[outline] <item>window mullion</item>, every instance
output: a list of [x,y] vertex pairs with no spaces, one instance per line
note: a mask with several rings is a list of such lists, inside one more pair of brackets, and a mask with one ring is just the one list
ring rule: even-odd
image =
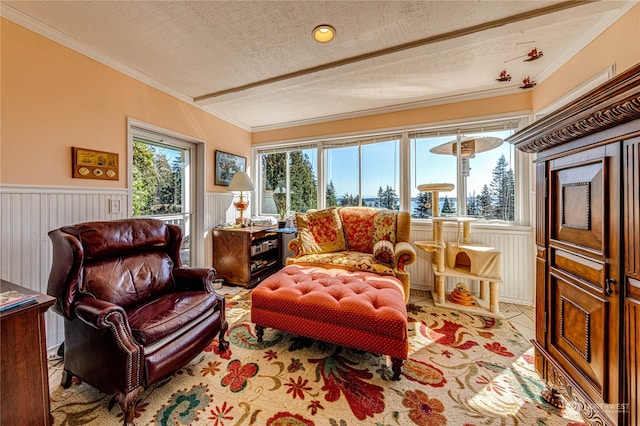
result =
[[358,186],[359,202],[359,206],[362,206],[362,201],[363,197],[362,190],[362,146],[359,142],[358,145]]

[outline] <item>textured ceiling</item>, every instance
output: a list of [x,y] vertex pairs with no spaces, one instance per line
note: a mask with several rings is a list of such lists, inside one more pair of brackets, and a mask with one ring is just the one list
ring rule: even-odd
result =
[[[525,76],[539,83],[583,47],[629,8],[634,1],[563,2],[555,1],[479,1],[121,1],[2,1],[2,15],[53,38],[172,94],[194,102],[216,115],[249,129],[260,130],[450,101],[519,91]],[[334,42],[320,45],[311,38],[311,29],[325,22],[338,29]],[[541,50],[544,56],[535,61],[525,62],[527,53],[534,48]],[[508,82],[499,82],[495,79],[504,68],[513,78]]]

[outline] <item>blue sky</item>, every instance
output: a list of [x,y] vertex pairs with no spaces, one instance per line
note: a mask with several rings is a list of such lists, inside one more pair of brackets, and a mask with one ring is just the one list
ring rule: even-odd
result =
[[[417,142],[418,150],[418,155],[413,155],[413,141],[412,145],[412,198],[418,195],[417,185],[431,183],[451,183],[456,184],[456,158],[452,155],[443,155],[430,153],[428,149],[450,141],[456,137],[446,136]],[[398,164],[397,153],[394,142],[363,145],[363,198],[369,198],[376,197],[379,187],[385,188],[389,184],[399,189],[398,172],[391,165]],[[337,149],[328,159],[329,172],[327,182],[333,180],[339,198],[346,192],[354,195],[358,193],[358,179],[357,146]],[[475,191],[479,194],[484,184],[489,184],[492,179],[492,172],[500,155],[504,154],[509,165],[513,167],[514,148],[505,142],[499,147],[487,152],[476,154],[474,158],[470,158],[470,175],[467,181],[468,193]],[[508,136],[510,131],[484,134],[504,138]],[[455,197],[455,189],[449,196]]]

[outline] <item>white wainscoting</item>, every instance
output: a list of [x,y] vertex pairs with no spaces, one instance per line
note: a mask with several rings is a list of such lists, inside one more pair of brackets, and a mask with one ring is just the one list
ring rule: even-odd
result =
[[[472,242],[487,244],[501,251],[502,269],[503,282],[500,286],[499,296],[501,301],[534,306],[534,261],[535,257],[533,228],[529,227],[514,227],[508,226],[471,224],[471,238]],[[433,274],[431,266],[431,254],[415,246],[417,254],[417,262],[407,267],[411,275],[412,288],[419,289],[433,289]],[[432,241],[432,227],[430,223],[419,223],[413,222],[410,241]],[[472,283],[467,280],[448,277],[446,281],[446,291],[452,291],[457,282],[464,282],[471,291],[476,293],[479,291],[477,281]],[[445,225],[444,236],[445,241],[457,241],[457,225]]]
[[[41,293],[46,293],[48,277],[51,266],[51,243],[47,235],[49,231],[65,225],[94,220],[108,220],[125,218],[129,200],[127,190],[85,189],[58,187],[39,187],[15,185],[1,185],[0,193],[0,277]],[[493,227],[473,227],[472,240],[489,244],[502,251],[502,258],[504,282],[500,290],[500,300],[529,305],[533,305],[534,272],[533,235],[531,228]],[[205,266],[212,266],[212,246],[211,229],[221,223],[234,223],[237,214],[232,205],[232,194],[223,192],[205,194],[204,212]],[[429,254],[417,248],[418,260],[408,268],[412,275],[412,287],[426,289],[432,288],[432,276]],[[45,315],[47,331],[47,346],[50,350],[56,348],[64,339],[63,320],[49,310]],[[411,241],[430,240],[432,232],[431,225],[417,223],[412,226]],[[109,213],[110,199],[120,203],[120,213]],[[456,228],[445,228],[445,239],[456,239]],[[452,289],[456,282],[451,279],[447,286]]]
[[[71,188],[1,185],[0,193],[0,276],[4,279],[42,293],[46,293],[48,278],[51,266],[52,248],[47,232],[63,226],[85,221],[121,219],[125,217],[128,203],[128,194],[126,190],[105,190],[92,188],[86,190]],[[50,310],[45,313],[48,348],[56,347],[64,340],[64,325],[61,317]],[[120,204],[120,213],[109,213],[110,199]]]

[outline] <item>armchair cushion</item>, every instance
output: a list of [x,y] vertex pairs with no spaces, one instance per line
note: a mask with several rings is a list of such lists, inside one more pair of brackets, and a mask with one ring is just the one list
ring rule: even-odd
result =
[[146,347],[174,333],[205,314],[211,314],[218,305],[218,299],[211,297],[210,293],[204,291],[200,292],[189,291],[170,293],[148,301],[127,311],[127,316],[133,338]]
[[324,253],[330,253],[345,250],[346,247],[342,224],[340,217],[336,208],[329,209],[296,214],[296,220],[298,232],[298,237],[301,242],[301,251],[303,254]]
[[373,254],[350,251],[341,251],[330,253],[322,253],[303,255],[295,259],[293,263],[301,265],[308,265],[323,266],[329,268],[333,268],[337,267],[348,270],[355,271],[360,271],[373,272],[382,275],[389,275],[394,276],[395,274],[393,267],[387,264],[381,263],[375,260]]

